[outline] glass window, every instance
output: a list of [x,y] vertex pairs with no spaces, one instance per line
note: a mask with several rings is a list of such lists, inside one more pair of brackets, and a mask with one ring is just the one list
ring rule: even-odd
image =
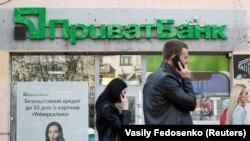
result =
[[[218,122],[220,116],[223,112],[224,108],[223,110],[222,101],[229,98],[230,80],[226,74],[229,74],[229,60],[226,54],[194,54],[196,55],[190,54],[188,60],[189,64],[188,65],[189,70],[192,71],[192,82],[197,99],[197,103],[196,108],[194,112],[192,112],[192,116],[193,120],[205,120],[203,121],[217,120]],[[147,77],[153,72],[159,68],[162,61],[162,55],[147,55],[146,58]]]
[[104,56],[100,56],[100,84],[103,85],[107,85],[113,78],[117,78],[118,77],[123,79],[129,85],[137,85],[141,84],[142,79],[141,78],[141,55],[102,55]]
[[197,100],[196,105],[195,112],[192,112],[192,116],[194,120],[219,120],[220,115],[223,113],[223,100],[228,99],[229,97],[230,82],[228,77],[225,74],[221,73],[213,72],[215,73],[207,72],[192,72],[192,82],[196,96]]
[[[88,125],[90,129],[94,129],[94,115],[95,93],[94,77],[95,77],[94,71],[95,61],[95,57],[90,55],[29,55],[19,54],[21,55],[14,54],[11,58],[12,62],[11,71],[11,117],[15,117],[13,119],[17,117],[16,113],[17,107],[17,91],[16,87],[18,82],[25,81],[31,82],[29,81],[44,81],[42,82],[51,81],[88,81],[88,89],[89,93],[88,95],[89,101],[88,105],[89,113],[88,112],[89,120]],[[11,133],[11,139],[16,137],[16,129],[17,124],[14,119],[11,123],[12,132]],[[12,139],[10,140],[16,140]]]
[[120,65],[123,66],[131,66],[132,64],[132,60],[133,62],[132,57],[132,55],[121,55],[120,58]]
[[216,96],[217,95],[228,95],[230,86],[230,82],[228,77],[223,73],[215,72],[214,73],[210,72],[192,72],[191,76],[193,87],[194,85],[194,90],[196,94],[206,93],[210,95]]

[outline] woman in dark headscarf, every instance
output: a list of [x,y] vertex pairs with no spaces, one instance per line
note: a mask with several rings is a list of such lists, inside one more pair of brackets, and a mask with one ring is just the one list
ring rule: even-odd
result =
[[[120,137],[121,135],[119,134],[122,125],[126,125],[130,123],[131,113],[128,109],[128,100],[126,96],[127,88],[127,84],[122,80],[118,78],[115,78],[109,83],[105,89],[98,98],[95,106],[96,112],[96,128],[98,132],[98,135],[99,141],[120,141]],[[117,102],[120,106],[122,110],[120,114],[118,109],[115,105]]]

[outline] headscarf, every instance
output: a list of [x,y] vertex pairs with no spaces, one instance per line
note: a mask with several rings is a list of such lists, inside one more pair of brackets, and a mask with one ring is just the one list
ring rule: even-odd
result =
[[122,79],[118,78],[114,78],[106,87],[104,91],[101,94],[97,100],[96,105],[96,112],[98,108],[99,110],[99,107],[103,102],[108,101],[112,103],[114,103],[118,102],[120,98],[120,94],[124,88],[127,88],[127,85]]

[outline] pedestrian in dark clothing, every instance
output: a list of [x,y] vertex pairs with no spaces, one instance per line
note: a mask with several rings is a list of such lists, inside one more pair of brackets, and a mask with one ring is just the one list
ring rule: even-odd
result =
[[167,125],[165,124],[180,125],[192,125],[193,123],[190,112],[194,110],[196,106],[196,100],[193,88],[191,81],[191,73],[188,69],[186,65],[188,64],[188,48],[187,44],[179,40],[170,40],[164,45],[163,52],[163,61],[159,69],[152,74],[145,84],[143,88],[143,104],[145,123],[147,125],[156,124],[160,124]]
[[[122,80],[118,78],[115,78],[109,83],[105,89],[98,98],[96,104],[95,108],[96,110],[96,128],[98,133],[98,137],[99,141],[120,141],[120,132],[122,125],[128,125],[130,121],[131,116],[131,112],[127,109],[129,108],[128,101],[126,94],[127,90],[127,84]],[[119,103],[118,104],[122,110],[121,114],[115,104],[117,103]]]

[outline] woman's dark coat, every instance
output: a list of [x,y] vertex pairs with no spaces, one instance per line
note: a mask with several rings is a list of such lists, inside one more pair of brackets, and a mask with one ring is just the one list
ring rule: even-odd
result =
[[108,102],[104,102],[97,111],[97,115],[96,122],[98,130],[98,137],[99,141],[120,141],[120,133],[122,125],[128,125],[130,120],[131,114],[132,113],[128,110],[122,110],[122,114],[119,114],[119,112],[117,108],[112,103]]

